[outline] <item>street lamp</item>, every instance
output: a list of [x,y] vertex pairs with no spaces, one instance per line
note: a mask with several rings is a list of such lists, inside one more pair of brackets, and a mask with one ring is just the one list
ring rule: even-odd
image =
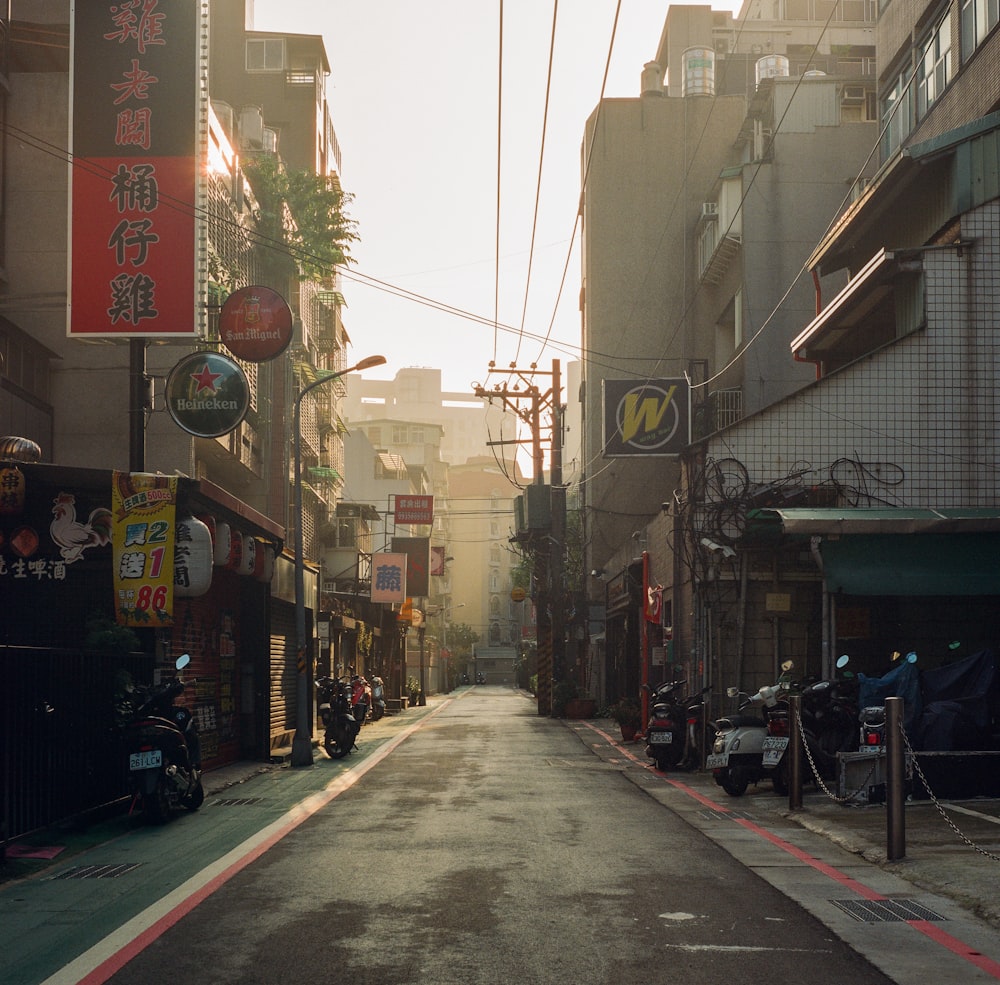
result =
[[354,371],[358,371],[387,363],[383,355],[372,355],[361,360],[352,367],[321,377],[300,390],[295,398],[293,418],[294,444],[294,513],[296,528],[294,549],[297,664],[297,703],[296,726],[292,747],[291,766],[309,766],[313,765],[312,726],[309,713],[311,704],[307,690],[308,670],[305,610],[302,486],[301,477],[301,403],[304,396],[314,389]]

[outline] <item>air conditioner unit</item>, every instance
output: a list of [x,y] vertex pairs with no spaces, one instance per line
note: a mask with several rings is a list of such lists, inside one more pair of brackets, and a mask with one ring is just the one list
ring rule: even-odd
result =
[[718,204],[715,202],[703,202],[701,208],[701,217],[703,220],[710,219],[717,219],[718,215]]
[[859,105],[864,103],[866,94],[864,86],[854,85],[844,85],[842,92],[842,104]]

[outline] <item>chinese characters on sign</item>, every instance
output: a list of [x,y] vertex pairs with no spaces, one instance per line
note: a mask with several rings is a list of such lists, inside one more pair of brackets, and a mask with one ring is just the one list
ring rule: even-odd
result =
[[175,529],[175,512],[177,496],[177,478],[172,476],[114,472],[112,494],[115,605],[119,624],[128,626],[163,627],[173,623]]
[[371,602],[403,603],[406,598],[406,583],[407,555],[399,553],[374,553],[372,559]]
[[199,4],[183,0],[90,0],[75,3],[72,34],[70,298],[68,332],[74,336],[132,336],[189,335],[195,332],[195,219],[198,139],[197,82]]
[[433,520],[433,495],[396,495],[394,501],[394,519],[397,524],[420,525],[431,524]]

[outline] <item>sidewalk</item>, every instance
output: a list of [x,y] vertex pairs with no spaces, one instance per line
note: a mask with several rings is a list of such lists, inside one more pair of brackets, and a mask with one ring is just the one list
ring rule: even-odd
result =
[[[144,823],[139,815],[128,816],[126,801],[111,805],[84,818],[71,819],[25,836],[8,844],[4,861],[0,865],[0,887],[20,880],[34,878],[44,874],[47,870],[91,849],[124,836]],[[239,797],[239,787],[258,776],[269,773],[292,772],[289,757],[269,762],[240,761],[203,773],[203,783],[207,802],[225,792],[228,797]],[[377,722],[369,722],[362,729],[358,740],[362,745],[376,741],[411,723],[438,704],[446,695],[428,697],[427,707],[414,708],[397,715],[387,715]],[[327,760],[326,754],[319,746],[323,735],[318,732],[314,736],[314,760]],[[343,761],[345,767],[356,762],[355,755]]]
[[[967,800],[909,800],[904,808],[905,858],[889,862],[887,814],[885,804],[840,803],[813,785],[804,788],[801,810],[790,811],[787,797],[776,796],[768,780],[750,788],[742,797],[729,797],[708,773],[681,772],[655,775],[684,784],[729,812],[746,814],[762,827],[772,829],[792,823],[823,837],[848,852],[927,891],[946,897],[1000,931],[1000,810],[1000,799],[978,798]],[[590,724],[606,732],[629,757],[653,770],[653,763],[644,754],[644,742],[622,743],[615,722],[593,720]]]

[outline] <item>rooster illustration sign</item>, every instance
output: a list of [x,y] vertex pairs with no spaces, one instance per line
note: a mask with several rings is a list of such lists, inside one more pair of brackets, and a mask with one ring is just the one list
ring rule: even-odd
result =
[[59,547],[62,558],[67,565],[79,560],[86,549],[93,547],[101,547],[111,543],[112,521],[111,511],[102,507],[92,510],[86,523],[78,521],[76,515],[76,499],[74,494],[61,491],[54,500],[52,509],[53,519],[50,525],[50,534],[54,543]]

